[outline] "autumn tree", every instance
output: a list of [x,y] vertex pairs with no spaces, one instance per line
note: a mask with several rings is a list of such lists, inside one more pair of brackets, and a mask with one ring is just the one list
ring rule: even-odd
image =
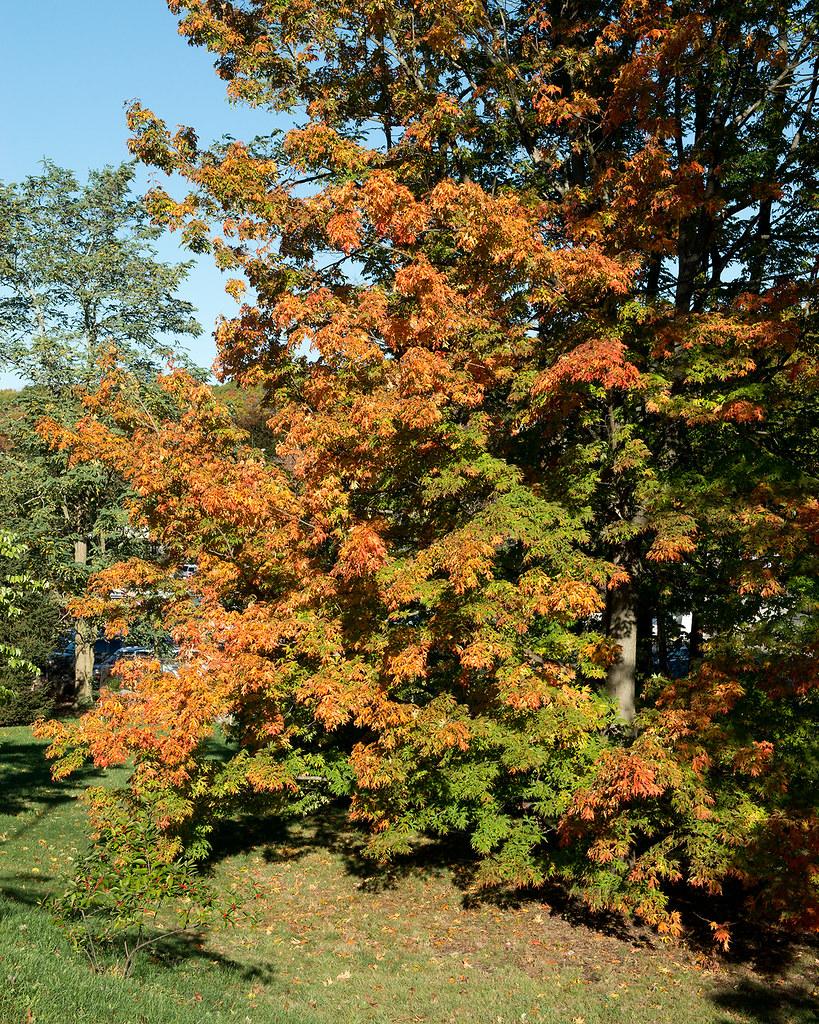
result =
[[[246,306],[218,329],[220,372],[242,389],[263,389],[277,456],[251,444],[208,390],[175,373],[163,385],[179,411],[160,426],[138,410],[127,374],[113,373],[103,387],[107,411],[132,433],[130,442],[101,427],[98,395],[77,431],[51,428],[55,445],[117,467],[141,496],[134,514],[180,560],[197,558],[196,599],[170,602],[167,619],[191,659],[172,686],[156,672],[141,675],[136,703],[110,695],[76,729],[52,728],[61,771],[89,756],[104,764],[139,752],[134,785],[167,785],[169,826],[227,809],[236,794],[265,793],[307,806],[334,792],[351,792],[353,816],[372,825],[375,855],[408,849],[416,832],[466,833],[482,860],[482,880],[528,884],[561,877],[594,906],[630,910],[668,931],[679,927],[666,884],[680,881],[715,894],[732,878],[753,898],[767,881],[773,915],[817,923],[815,773],[803,753],[816,713],[816,168],[817,35],[811,3],[370,3],[168,0],[189,42],[211,48],[232,99],[291,113],[298,127],[272,139],[203,148],[191,128],[174,130],[138,104],[128,113],[137,157],[192,182],[182,201],[157,188],[147,198],[156,221],[181,230],[191,247],[210,250]],[[652,623],[692,610],[691,671],[683,681],[650,676]],[[218,772],[198,755],[215,719],[231,715],[239,753]],[[132,561],[96,579],[87,606],[118,621],[129,609],[104,599],[113,582],[144,577],[147,568]]]

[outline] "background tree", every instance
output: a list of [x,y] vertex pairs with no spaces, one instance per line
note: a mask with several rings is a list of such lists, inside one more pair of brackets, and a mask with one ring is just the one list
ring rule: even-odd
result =
[[178,355],[178,337],[200,333],[192,305],[176,296],[191,264],[166,264],[157,259],[155,243],[162,231],[151,223],[141,200],[132,193],[134,166],[127,164],[91,172],[85,185],[72,172],[46,160],[42,173],[0,188],[0,284],[0,362],[31,383],[41,383],[64,392],[92,385],[100,376],[99,360],[114,347],[130,366],[152,372],[165,367],[169,358]]
[[[169,0],[191,42],[210,46],[232,97],[291,111],[304,122],[281,138],[201,149],[192,129],[173,132],[139,105],[130,111],[134,153],[195,186],[181,203],[157,189],[148,198],[153,215],[245,277],[228,285],[237,296],[248,283],[252,300],[219,331],[221,370],[243,387],[265,389],[278,460],[249,445],[211,394],[176,374],[162,384],[180,411],[160,428],[138,410],[127,375],[112,374],[104,392],[113,416],[133,433],[130,446],[91,419],[74,432],[52,427],[57,445],[117,467],[141,495],[136,517],[179,559],[198,559],[197,601],[170,607],[169,619],[192,659],[170,693],[158,673],[143,675],[135,704],[111,696],[76,729],[54,728],[63,771],[89,754],[101,762],[139,752],[135,784],[165,778],[178,821],[215,812],[219,797],[258,791],[319,800],[301,780],[324,775],[330,792],[351,788],[354,816],[373,825],[372,851],[383,856],[408,848],[415,832],[465,833],[483,860],[482,879],[527,884],[562,877],[596,907],[631,910],[669,931],[680,926],[667,901],[671,881],[716,894],[733,878],[751,899],[766,884],[773,914],[815,925],[819,828],[805,739],[816,716],[816,311],[817,30],[813,4],[571,3],[330,4]],[[680,682],[637,676],[641,644],[676,611],[695,611],[692,671]],[[234,715],[239,754],[218,774],[198,756],[215,717]],[[145,572],[134,562],[98,578],[91,606],[103,611],[112,582]]]
[[24,566],[26,548],[5,528],[0,534],[0,724],[8,724],[14,720],[17,708],[24,706],[34,716],[37,712],[46,713],[52,708],[48,695],[38,683],[38,661],[43,637],[49,633],[49,612],[53,615],[55,602],[42,581],[35,578]]
[[[143,204],[131,193],[134,171],[130,164],[93,172],[82,186],[72,173],[47,161],[42,174],[0,188],[0,363],[29,382],[23,391],[3,402],[0,462],[0,496],[5,521],[24,538],[43,578],[50,579],[65,598],[83,591],[89,573],[141,544],[126,528],[124,486],[103,466],[69,466],[64,457],[52,453],[35,428],[44,415],[71,425],[83,412],[77,395],[97,386],[106,354],[115,351],[147,387],[177,349],[179,335],[200,333],[191,304],[176,295],[190,264],[170,265],[157,259],[155,243],[162,230],[151,225]],[[75,686],[77,701],[90,702],[96,625],[80,619],[75,628]]]

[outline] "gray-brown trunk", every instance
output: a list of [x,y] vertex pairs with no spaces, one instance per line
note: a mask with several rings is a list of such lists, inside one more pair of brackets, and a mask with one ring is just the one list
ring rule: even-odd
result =
[[629,724],[633,721],[636,709],[636,675],[638,631],[637,626],[637,613],[634,591],[632,585],[625,585],[609,594],[608,625],[608,635],[619,644],[620,652],[618,659],[610,666],[607,676],[607,691],[616,702],[621,720]]
[[[92,687],[94,662],[94,631],[91,623],[81,618],[76,624],[75,635],[74,677],[75,681],[75,703],[79,705],[90,704],[93,699]],[[86,564],[88,555],[87,541],[76,541],[75,546],[75,562],[79,564]]]

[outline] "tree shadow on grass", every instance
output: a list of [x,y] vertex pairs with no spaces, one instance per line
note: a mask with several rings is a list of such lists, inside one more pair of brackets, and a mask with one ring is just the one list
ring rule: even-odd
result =
[[[205,929],[193,927],[183,932],[164,931],[160,929],[147,930],[143,937],[154,939],[138,956],[134,973],[135,978],[160,970],[172,971],[180,966],[200,963],[209,969],[226,970],[243,983],[254,982],[268,984],[275,980],[275,972],[269,963],[236,960],[214,948],[213,941],[219,934],[228,934],[234,929],[230,926],[219,924]],[[15,917],[25,922],[25,930],[15,936],[18,944],[46,942],[52,949],[57,932],[63,931],[43,899],[50,894],[49,884],[56,880],[54,876],[33,876],[21,874],[0,877],[0,925]],[[116,943],[109,943],[98,948],[99,962],[104,972],[121,973],[124,960],[124,938],[133,944],[135,933],[122,933]],[[89,960],[76,948],[77,962],[89,967]],[[35,888],[25,884],[33,881],[37,882]]]
[[726,1016],[715,1024],[732,1024],[739,1018],[752,1024],[816,1024],[819,1020],[819,1002],[808,982],[787,983],[743,978],[732,985],[724,987],[713,994],[711,998],[716,1007],[726,1012]]
[[[228,971],[243,982],[270,984],[276,980],[276,973],[269,963],[241,962],[215,950],[207,943],[212,934],[192,929],[188,932],[161,936],[144,951],[137,962],[134,977],[138,978],[144,973],[158,968],[172,970],[181,965],[188,965],[194,962],[202,962],[209,967]],[[116,962],[112,955],[111,962]]]
[[[772,984],[795,966],[797,960],[805,954],[819,964],[819,938],[805,932],[778,926],[774,922],[751,918],[747,912],[749,892],[736,881],[728,880],[719,895],[710,895],[677,888],[671,890],[671,905],[679,910],[686,931],[685,942],[687,948],[701,959],[713,959],[722,966],[749,967],[759,976],[771,979]],[[712,922],[728,922],[730,931],[730,949],[715,955]],[[749,893],[764,908],[764,890]]]
[[[345,806],[336,803],[305,819],[287,819],[273,815],[254,815],[225,824],[213,834],[212,863],[254,849],[269,864],[297,861],[315,852],[327,852],[339,857],[346,873],[358,879],[358,890],[375,894],[396,889],[405,878],[449,878],[460,891],[464,909],[486,905],[512,910],[534,905],[573,926],[587,928],[640,949],[657,950],[662,944],[652,929],[614,913],[591,911],[582,901],[555,884],[515,890],[508,887],[478,888],[475,884],[478,862],[466,836],[455,835],[442,840],[421,840],[411,853],[396,856],[386,865],[379,864],[364,854],[367,832],[348,819]],[[718,957],[722,965],[751,967],[760,976],[770,975],[772,979],[793,967],[797,954],[807,946],[805,936],[738,924],[733,929],[733,943],[730,955]],[[722,920],[742,921],[738,893],[730,896],[722,909],[696,905],[689,901],[673,904],[681,910],[686,931],[685,952],[699,958],[714,958],[713,934],[708,923],[715,913],[724,911]]]
[[210,863],[217,863],[232,856],[257,851],[268,864],[293,862],[320,851],[331,853],[340,858],[346,873],[360,880],[359,889],[372,892],[385,891],[396,887],[403,878],[436,875],[466,876],[472,857],[464,851],[462,842],[455,838],[443,841],[421,840],[411,854],[397,855],[387,864],[379,864],[365,854],[367,832],[348,820],[345,807],[337,805],[326,807],[308,818],[295,820],[274,816],[250,816],[220,825],[212,834]]
[[74,800],[79,790],[83,789],[94,781],[104,779],[104,773],[94,768],[79,769],[66,783],[52,781],[50,764],[44,756],[45,744],[33,738],[26,740],[0,738],[0,815],[16,816],[35,811],[40,818],[56,807]]
[[[730,1024],[738,1016],[754,1024],[819,1024],[819,938],[786,932],[781,929],[764,929],[741,923],[734,928],[731,951],[720,958],[722,964],[733,968],[735,973],[747,967],[755,973],[736,973],[731,981],[718,987],[711,996],[713,1003],[728,1014],[717,1024]],[[692,935],[690,942],[693,947],[699,937],[705,947],[705,938]]]
[[0,896],[16,904],[31,907],[38,907],[54,890],[54,883],[60,880],[56,876],[39,874],[35,875],[20,872],[13,874],[0,874]]
[[463,909],[475,909],[487,905],[511,910],[533,905],[578,927],[582,926],[643,948],[654,948],[656,937],[647,929],[636,926],[616,914],[592,912],[580,902],[556,886],[512,890],[508,887],[477,888],[475,884],[478,862],[466,836],[457,834],[441,839],[419,839],[411,853],[395,855],[386,865],[376,862],[365,854],[367,832],[348,820],[345,807],[337,805],[324,808],[308,819],[288,820],[273,816],[265,818],[253,817],[223,825],[213,833],[211,863],[254,850],[269,864],[293,862],[318,852],[327,852],[339,857],[345,873],[357,879],[359,891],[375,894],[396,890],[406,879],[448,879],[460,890]]
[[[154,940],[138,955],[133,976],[137,979],[158,971],[172,971],[180,966],[201,963],[209,969],[226,970],[242,983],[256,982],[266,984],[275,981],[275,972],[269,963],[238,961],[213,948],[209,942],[218,932],[193,929],[175,934],[153,931]],[[51,917],[49,910],[41,905],[37,896],[14,887],[2,886],[0,896],[12,900],[19,915],[20,905],[25,907],[28,934],[20,933],[17,942],[40,941],[50,927],[58,927]],[[121,935],[119,942],[98,948],[98,962],[104,973],[121,973],[124,961],[124,948],[121,941],[126,938],[133,943],[135,934]],[[76,949],[77,960],[89,968],[89,961]],[[38,912],[45,917],[41,919],[29,915],[29,911]],[[4,908],[0,901],[0,922],[4,916]],[[52,922],[45,927],[45,918]],[[149,931],[144,937],[152,937]]]
[[546,911],[550,917],[559,918],[573,927],[584,928],[628,944],[635,948],[650,950],[656,949],[660,944],[651,930],[616,913],[607,911],[593,911],[580,900],[555,884],[546,884],[542,886],[513,889],[501,887],[466,891],[464,899],[465,906],[491,905],[503,909],[516,910],[535,903],[541,911]]
[[307,818],[294,819],[272,814],[250,812],[234,819],[217,824],[210,836],[211,851],[209,862],[214,864],[226,859],[253,851],[260,853],[266,863],[277,863],[298,860],[319,849],[341,855],[352,873],[357,874],[364,859],[361,853],[364,843],[364,834],[347,820],[345,811],[342,807],[330,806]]

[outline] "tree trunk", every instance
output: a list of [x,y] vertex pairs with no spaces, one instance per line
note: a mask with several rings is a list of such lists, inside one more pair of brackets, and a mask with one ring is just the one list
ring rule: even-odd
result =
[[[94,642],[95,638],[92,625],[88,620],[80,619],[76,623],[75,640],[74,677],[75,681],[75,703],[78,705],[91,704],[93,699],[92,688],[94,661]],[[88,550],[87,542],[84,540],[75,542],[75,562],[83,565],[87,564]]]
[[633,585],[628,583],[609,594],[608,625],[608,636],[617,641],[620,647],[619,657],[609,668],[607,676],[607,692],[616,701],[620,719],[630,725],[635,715],[637,644],[638,636],[636,603]]

